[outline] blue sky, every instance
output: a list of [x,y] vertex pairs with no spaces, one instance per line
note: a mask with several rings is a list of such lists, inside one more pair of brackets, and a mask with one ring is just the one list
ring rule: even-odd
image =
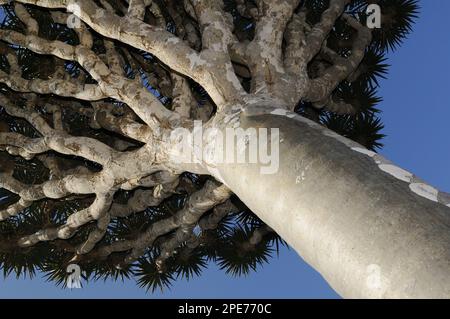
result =
[[[442,190],[450,192],[450,82],[448,78],[450,71],[450,43],[448,35],[449,29],[450,0],[422,0],[420,17],[415,26],[414,31],[401,47],[389,57],[390,69],[388,79],[381,81],[380,95],[385,99],[380,105],[383,121],[386,127],[384,131],[388,136],[384,141],[385,146],[381,153],[402,167],[411,171]],[[179,281],[172,286],[171,290],[164,293],[146,294],[145,290],[138,288],[133,280],[124,282],[91,283],[82,289],[64,290],[46,282],[41,278],[16,280],[13,276],[6,280],[0,279],[0,298],[29,297],[47,298],[200,298],[339,298],[320,275],[303,262],[293,250],[282,249],[279,257],[275,257],[257,272],[245,278],[231,278],[212,265],[202,276],[189,282]]]

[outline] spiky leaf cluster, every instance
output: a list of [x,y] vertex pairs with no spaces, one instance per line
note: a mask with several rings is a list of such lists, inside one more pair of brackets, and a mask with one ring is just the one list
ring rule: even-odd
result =
[[[216,262],[225,272],[234,276],[246,275],[268,261],[284,242],[273,232],[268,232],[257,243],[251,243],[252,235],[266,225],[236,198],[231,198],[237,209],[226,216],[212,229],[202,230],[194,238],[182,243],[161,266],[157,262],[164,242],[173,237],[173,233],[158,238],[137,261],[127,264],[123,262],[127,252],[115,253],[103,258],[89,254],[76,262],[82,267],[84,280],[119,280],[135,278],[139,286],[152,291],[169,287],[178,278],[189,279],[200,275],[210,262]],[[418,10],[417,0],[382,0],[376,1],[354,0],[346,9],[347,13],[362,21],[366,18],[365,9],[369,3],[378,2],[382,9],[382,28],[374,31],[373,41],[358,69],[337,87],[333,95],[335,99],[352,105],[356,111],[354,115],[339,115],[325,110],[316,110],[309,102],[301,101],[297,108],[298,112],[374,150],[382,147],[383,127],[377,106],[381,100],[377,95],[379,80],[387,75],[386,53],[398,47],[410,31]],[[16,216],[0,222],[0,267],[4,275],[32,276],[41,271],[49,281],[64,286],[67,282],[67,270],[76,249],[95,227],[94,223],[86,224],[69,240],[55,240],[20,249],[11,244],[21,237],[47,227],[62,225],[70,215],[90,205],[93,200],[93,196],[72,196],[59,201],[47,199],[36,202]],[[135,238],[152,224],[173,215],[185,205],[189,191],[180,186],[176,193],[157,206],[148,208],[125,218],[113,218],[100,245],[106,245]],[[117,49],[126,63],[125,72],[130,79],[139,77],[148,89],[168,108],[172,108],[172,101],[166,85],[162,80],[167,67],[150,54],[117,43]],[[71,135],[93,137],[113,147],[116,140],[130,143],[129,149],[138,148],[140,144],[104,130],[91,128],[88,116],[77,111],[77,107],[90,108],[82,102],[63,98],[40,96],[41,99],[56,99],[64,105],[62,116],[65,128]],[[8,50],[16,51],[24,79],[45,79],[54,73],[57,61],[54,57],[38,55],[26,49],[0,42],[0,69],[8,73],[10,66],[4,56]],[[49,179],[49,172],[39,159],[27,160],[0,151],[0,173],[12,168],[16,179],[25,184],[34,185]],[[242,41],[253,39],[256,19],[251,15],[257,7],[257,1],[224,0],[225,8],[232,16],[237,37]],[[41,26],[39,35],[47,39],[58,39],[70,44],[80,43],[74,30],[53,22],[47,11],[31,6],[27,9]],[[341,20],[336,24],[327,42],[328,47],[344,57],[351,55],[351,44],[356,32]],[[0,105],[0,132],[16,132],[31,137],[38,137],[39,133],[26,121],[9,116]],[[187,40],[185,33],[177,28],[171,10],[178,8],[179,19],[191,19],[182,7],[181,1],[167,0],[170,6],[161,6],[169,31]],[[330,2],[326,0],[302,0],[296,12],[306,9],[308,26],[317,23]],[[0,28],[24,32],[24,25],[16,16],[10,5],[4,5],[2,9],[4,17]],[[201,108],[214,112],[210,97],[201,86],[190,80],[190,85]],[[99,171],[102,166],[74,156],[64,156],[65,171],[81,165],[92,171]],[[95,82],[76,62],[68,62],[63,65],[72,78],[85,77],[85,84]],[[314,77],[320,68],[331,63],[319,54],[309,65],[310,76]],[[187,180],[193,189],[199,189],[208,177],[187,173],[182,177]],[[0,188],[0,210],[17,201],[17,196]],[[94,32],[93,52],[105,54],[105,47],[101,36]],[[114,203],[125,204],[135,191],[120,191],[115,195]],[[110,101],[115,115],[121,116],[126,112],[123,103]],[[150,23],[156,19],[151,12],[147,12],[144,20]],[[14,95],[11,90],[1,84],[0,89],[3,94]],[[51,115],[40,109],[42,116],[51,123]],[[246,10],[237,9],[243,2]],[[22,103],[19,97],[14,96],[17,103]],[[207,217],[214,212],[209,211],[203,217]],[[123,53],[126,47],[130,55]],[[110,0],[113,7],[117,1]],[[166,1],[158,0],[162,5]]]

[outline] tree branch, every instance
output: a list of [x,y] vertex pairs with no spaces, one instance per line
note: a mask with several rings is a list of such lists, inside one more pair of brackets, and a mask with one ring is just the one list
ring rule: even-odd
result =
[[[51,41],[30,35],[26,36],[14,31],[0,30],[0,38],[11,43],[25,47],[37,53],[44,54],[51,54],[63,59],[73,61],[78,61],[94,79],[98,82],[101,89],[105,95],[118,99],[128,104],[144,122],[156,130],[159,126],[154,117],[163,123],[168,122],[173,126],[173,121],[178,123],[177,116],[165,108],[156,97],[155,97],[139,83],[118,74],[112,72],[94,52],[88,48],[83,46],[74,47],[60,41]],[[59,80],[63,83],[66,81]]]
[[101,258],[105,258],[114,252],[133,250],[129,254],[125,259],[125,263],[130,263],[143,254],[146,248],[152,244],[156,238],[169,232],[179,227],[184,224],[187,225],[194,223],[207,211],[218,204],[226,200],[230,195],[228,188],[222,185],[218,185],[210,180],[201,190],[191,195],[188,202],[184,208],[171,217],[158,221],[150,225],[148,229],[133,240],[126,240],[113,243],[109,245],[100,247],[92,252],[93,257],[98,256]]
[[73,214],[69,217],[64,225],[57,227],[43,229],[31,235],[20,238],[18,244],[22,247],[28,247],[42,241],[49,241],[57,239],[67,239],[73,236],[80,227],[94,220],[98,220],[102,218],[108,210],[113,198],[113,191],[105,194],[97,194],[97,196],[93,203],[87,208]]
[[[55,78],[46,80],[38,79],[27,80],[21,77],[21,71],[18,67],[17,58],[11,54],[7,54],[7,58],[11,68],[10,75],[0,70],[0,82],[5,84],[12,89],[19,92],[33,92],[43,94],[54,94],[65,97],[73,97],[82,100],[94,101],[103,99],[107,97],[97,84],[80,84],[77,82],[72,80]],[[6,40],[3,36],[5,31],[0,29],[0,39]]]
[[272,94],[283,100],[290,100],[286,96],[286,92],[281,87],[287,76],[283,65],[282,44],[286,26],[299,2],[298,0],[281,1],[283,0],[271,1],[265,0],[260,2],[258,22],[257,20],[254,39],[248,44],[246,52],[247,60],[252,76],[252,85],[251,92],[257,93]]
[[311,80],[309,86],[305,99],[311,102],[318,102],[326,100],[335,88],[351,74],[356,70],[364,57],[365,51],[372,40],[372,31],[368,28],[364,26],[357,20],[349,15],[344,14],[343,17],[350,26],[357,30],[358,34],[357,38],[354,42],[352,47],[351,54],[348,58],[339,57],[337,54],[329,56],[333,59],[334,65],[329,68],[318,78]]

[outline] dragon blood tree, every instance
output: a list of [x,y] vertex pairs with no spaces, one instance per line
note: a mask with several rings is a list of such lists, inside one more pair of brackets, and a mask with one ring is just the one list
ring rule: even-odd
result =
[[[78,264],[88,279],[136,277],[139,284],[151,289],[163,287],[178,277],[192,278],[212,260],[233,275],[245,274],[267,260],[278,245],[287,242],[344,297],[450,297],[450,197],[375,153],[381,144],[383,126],[378,116],[377,79],[386,75],[385,53],[397,47],[408,33],[419,8],[414,0],[97,0],[2,0],[0,41],[0,264],[5,274],[44,272],[52,280],[64,284],[68,265]],[[381,25],[372,29],[370,8],[379,8]],[[231,139],[220,140],[235,131],[239,131]]]

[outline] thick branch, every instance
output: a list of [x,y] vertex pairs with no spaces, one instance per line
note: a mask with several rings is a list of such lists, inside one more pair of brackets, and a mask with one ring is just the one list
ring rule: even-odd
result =
[[193,231],[195,225],[187,225],[184,227],[180,227],[175,233],[172,238],[163,243],[160,255],[156,261],[156,264],[159,269],[163,269],[164,262],[175,254],[179,246],[184,242],[186,242],[186,246],[181,253],[186,254],[196,248],[203,242],[205,238],[201,233],[205,231],[215,229],[223,218],[236,208],[229,199],[227,201],[214,207],[212,212],[209,216],[201,218],[198,222],[198,227],[199,225],[201,234],[196,235]]
[[252,75],[252,87],[251,91],[257,93],[270,93],[284,100],[291,100],[285,95],[289,93],[282,89],[287,75],[284,69],[282,51],[282,44],[286,26],[299,2],[296,0],[283,1],[260,1],[260,11],[262,15],[257,21],[254,39],[248,45],[246,52],[247,58]]
[[223,185],[219,186],[215,183],[210,181],[206,184],[204,188],[197,192],[191,195],[184,209],[169,218],[158,221],[152,224],[147,230],[134,240],[126,240],[119,242],[112,243],[111,245],[101,247],[97,250],[93,251],[93,255],[106,257],[114,252],[132,250],[130,254],[126,257],[125,262],[130,263],[143,254],[146,248],[152,244],[156,238],[167,233],[177,228],[183,224],[187,224],[195,223],[201,215],[213,207],[227,199],[230,194],[228,188]]
[[317,54],[318,54],[322,46],[322,44],[326,39],[335,24],[336,20],[342,15],[347,4],[351,3],[351,0],[330,0],[330,3],[328,9],[326,9],[322,15],[320,22],[313,26],[312,30],[308,34],[306,40],[306,45],[308,49],[306,59],[306,61],[310,61]]
[[[81,84],[76,81],[65,79],[60,79],[54,78],[46,80],[38,79],[39,78],[28,80],[22,78],[19,68],[12,68],[10,74],[8,74],[0,70],[0,82],[5,84],[15,91],[22,92],[33,92],[43,94],[54,94],[65,97],[73,97],[82,100],[94,101],[104,99],[106,96],[97,84]],[[17,65],[17,59],[11,55],[8,55],[8,60],[11,66]],[[5,31],[0,29],[0,39],[6,40],[3,36]]]
[[105,194],[97,194],[97,196],[93,203],[87,208],[73,214],[69,217],[64,225],[58,227],[43,229],[31,235],[23,237],[19,240],[19,246],[28,247],[33,245],[41,241],[48,241],[58,239],[67,239],[73,236],[80,227],[94,220],[102,218],[109,208],[112,201],[112,193],[107,193]]
[[31,35],[26,36],[14,31],[4,30],[0,30],[0,38],[11,43],[20,45],[41,54],[51,54],[66,60],[77,61],[82,65],[99,84],[100,88],[106,95],[120,100],[128,104],[142,119],[146,123],[156,129],[157,125],[153,117],[163,122],[168,121],[176,121],[174,114],[168,110],[147,90],[138,82],[129,79],[119,74],[113,73],[93,51],[86,47],[82,46],[74,47],[60,41],[51,41]]
[[[233,77],[223,77],[223,73],[227,74],[227,70],[215,62],[215,57],[211,58],[209,52],[198,53],[177,37],[160,27],[151,26],[135,18],[129,17],[120,17],[97,6],[92,0],[55,0],[51,1],[43,0],[19,0],[19,2],[32,4],[49,8],[64,8],[80,18],[96,31],[104,36],[115,39],[139,49],[153,54],[163,62],[176,71],[192,78],[205,88],[219,107],[235,99],[245,93]],[[229,68],[230,76],[235,74]]]

